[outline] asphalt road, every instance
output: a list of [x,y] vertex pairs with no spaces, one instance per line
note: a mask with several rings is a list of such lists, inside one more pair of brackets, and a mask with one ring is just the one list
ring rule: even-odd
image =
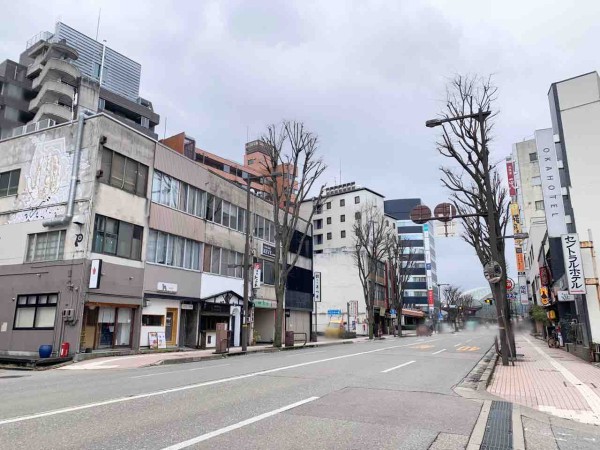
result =
[[493,333],[480,331],[437,335],[426,338],[393,338],[372,342],[228,358],[222,360],[125,370],[19,372],[7,371],[0,373],[0,449],[158,449],[173,448],[298,449],[349,449],[353,448],[428,449],[437,440],[433,448],[463,448],[481,410],[481,403],[456,396],[452,389],[475,365],[492,343]]

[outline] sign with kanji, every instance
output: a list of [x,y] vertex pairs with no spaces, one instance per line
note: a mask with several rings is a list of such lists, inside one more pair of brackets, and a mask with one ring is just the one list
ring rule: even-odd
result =
[[320,302],[321,300],[321,272],[314,272],[314,301],[316,302]]
[[89,289],[98,289],[100,285],[101,273],[102,264],[102,260],[98,259],[93,259],[91,263],[89,285]]
[[253,273],[252,286],[255,290],[256,289],[260,288],[261,284],[261,264],[259,263],[255,263],[253,267],[254,267]]
[[568,294],[584,294],[586,293],[582,259],[581,255],[579,239],[577,233],[562,234],[561,239],[563,252],[563,256],[568,286]]

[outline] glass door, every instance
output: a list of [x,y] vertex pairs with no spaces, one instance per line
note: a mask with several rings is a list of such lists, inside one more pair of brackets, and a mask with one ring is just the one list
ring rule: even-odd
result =
[[115,317],[116,309],[109,307],[100,307],[98,315],[98,325],[99,337],[98,348],[112,348],[114,344],[115,321]]

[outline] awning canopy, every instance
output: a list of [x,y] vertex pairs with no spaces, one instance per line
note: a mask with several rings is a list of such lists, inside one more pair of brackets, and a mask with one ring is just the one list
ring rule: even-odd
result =
[[425,313],[423,311],[408,309],[403,308],[402,310],[402,314],[405,316],[420,318],[421,318],[425,317]]

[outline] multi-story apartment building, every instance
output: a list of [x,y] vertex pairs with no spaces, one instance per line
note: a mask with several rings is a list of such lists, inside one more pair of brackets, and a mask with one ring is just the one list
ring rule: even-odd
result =
[[436,254],[433,227],[430,223],[420,225],[413,222],[409,219],[410,211],[416,206],[422,204],[421,199],[413,198],[409,199],[394,199],[385,201],[385,212],[395,220],[399,239],[405,240],[408,247],[412,249],[414,261],[411,276],[404,292],[404,303],[407,308],[414,308],[426,311],[432,311],[438,299]]
[[49,32],[40,33],[30,39],[18,62],[7,60],[0,64],[0,138],[15,136],[71,120],[81,111],[106,112],[149,136],[156,138],[154,131],[160,117],[153,111],[151,103],[138,95],[141,75],[141,66],[107,46],[58,21],[53,33]]
[[[353,255],[355,251],[353,225],[366,208],[373,208],[375,217],[383,213],[384,196],[370,189],[359,186],[353,182],[328,188],[325,193],[327,198],[322,204],[314,205],[312,200],[303,203],[302,211],[309,214],[313,207],[317,208],[313,216],[314,272],[321,272],[321,302],[315,303],[317,319],[317,331],[323,331],[332,317],[345,316],[348,302],[358,300],[358,315],[354,324],[351,323],[351,328],[362,334],[367,334],[366,306],[357,266]],[[375,321],[377,325],[385,323],[390,314],[385,272],[385,261],[378,261],[375,277]],[[393,228],[393,218],[386,217],[391,230]]]
[[[226,323],[230,332],[230,345],[240,345],[242,312],[244,229],[249,216],[245,208],[246,190],[108,115],[99,114],[0,141],[0,239],[2,246],[0,266],[0,352],[35,352],[41,344],[53,344],[56,350],[62,342],[69,342],[73,353],[106,349],[135,349],[149,345],[149,333],[163,333],[167,346],[214,347],[217,323]],[[275,310],[272,205],[254,196],[252,201],[253,259],[262,265],[262,285],[254,292],[249,313],[256,341],[272,341]],[[286,299],[286,330],[310,332],[312,307],[312,254],[309,237],[288,284]]]

